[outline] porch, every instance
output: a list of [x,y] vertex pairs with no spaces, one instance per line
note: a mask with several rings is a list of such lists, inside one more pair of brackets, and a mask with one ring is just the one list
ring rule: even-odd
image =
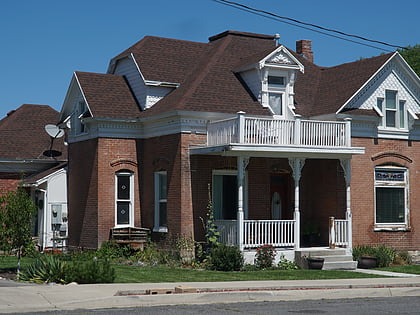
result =
[[[230,245],[237,246],[243,251],[253,251],[261,245],[270,244],[278,249],[290,251],[295,251],[301,248],[302,221],[301,216],[301,182],[302,170],[307,160],[336,160],[343,182],[343,193],[344,211],[336,214],[325,212],[321,206],[318,210],[328,214],[321,219],[326,234],[326,227],[329,226],[328,244],[329,248],[340,247],[351,249],[352,233],[350,191],[351,161],[352,154],[364,154],[364,148],[351,147],[351,121],[324,121],[296,119],[297,120],[282,120],[271,118],[252,117],[240,112],[233,118],[209,122],[207,126],[207,143],[203,146],[190,148],[190,155],[210,155],[236,158],[237,186],[235,186],[237,199],[236,214],[216,221],[221,242]],[[248,219],[247,213],[247,195],[246,191],[249,180],[245,178],[250,160],[265,159],[265,158],[282,159],[283,163],[281,168],[290,175],[290,214],[286,217],[274,215],[275,211],[273,189],[267,191],[267,199],[272,205],[272,214],[267,216],[267,220],[263,219],[256,220]],[[248,212],[255,214],[260,205],[255,205]],[[284,200],[281,190],[278,190],[277,198]],[[221,172],[216,165],[213,172]],[[269,176],[269,172],[258,176]]]
[[[239,220],[215,220],[215,224],[219,233],[219,241],[224,244],[231,246],[241,245],[242,249],[255,249],[263,245],[269,244],[277,248],[298,248],[300,235],[296,231],[300,230],[299,222],[295,220],[243,220],[242,226],[238,226]],[[329,226],[329,248],[344,247],[349,248],[351,238],[349,226],[349,220],[330,217]],[[238,237],[238,231],[242,231],[242,235]],[[241,238],[242,244],[238,243]]]

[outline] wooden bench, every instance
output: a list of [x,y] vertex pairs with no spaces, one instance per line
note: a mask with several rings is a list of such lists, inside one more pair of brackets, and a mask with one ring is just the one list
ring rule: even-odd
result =
[[133,248],[138,249],[143,249],[148,237],[150,230],[146,228],[130,227],[124,227],[120,228],[111,228],[111,234],[110,239],[114,241],[119,244],[130,244]]

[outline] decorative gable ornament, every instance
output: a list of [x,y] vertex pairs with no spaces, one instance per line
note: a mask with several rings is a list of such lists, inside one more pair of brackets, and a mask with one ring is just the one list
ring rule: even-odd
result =
[[300,70],[303,74],[304,70],[304,66],[294,57],[292,53],[288,51],[285,47],[281,45],[268,55],[259,62],[259,68],[261,69],[265,67],[275,67],[293,69]]
[[287,55],[281,52],[277,54],[276,54],[266,61],[266,63],[283,64],[288,64],[290,65],[295,64]]

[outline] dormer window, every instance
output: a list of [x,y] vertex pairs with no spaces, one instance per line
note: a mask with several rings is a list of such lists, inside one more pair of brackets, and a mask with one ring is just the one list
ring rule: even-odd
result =
[[282,116],[284,114],[283,105],[284,103],[283,99],[285,92],[286,78],[283,76],[272,76],[268,75],[268,103],[274,115],[278,115]]
[[385,98],[377,98],[377,106],[380,111],[383,115],[382,120],[379,125],[384,128],[401,129],[407,129],[407,116],[406,101],[398,98],[398,92],[393,90],[385,90]]

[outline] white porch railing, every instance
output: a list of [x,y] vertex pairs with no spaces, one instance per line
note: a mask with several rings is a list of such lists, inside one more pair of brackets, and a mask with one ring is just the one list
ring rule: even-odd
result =
[[335,219],[334,217],[330,217],[330,222],[329,227],[330,225],[329,240],[330,248],[334,248],[336,246],[349,246],[349,221],[344,219]]
[[330,147],[351,147],[350,134],[350,121],[327,121],[305,120],[298,119],[294,120],[285,120],[265,118],[246,117],[240,113],[237,118],[211,122],[207,126],[207,146],[234,144],[284,145],[305,146]]
[[[244,248],[255,248],[269,243],[275,247],[290,247],[295,246],[294,234],[295,224],[295,220],[244,220],[244,231],[243,244]],[[237,220],[218,220],[214,222],[217,226],[220,234],[219,241],[227,245],[238,245],[237,238]]]

